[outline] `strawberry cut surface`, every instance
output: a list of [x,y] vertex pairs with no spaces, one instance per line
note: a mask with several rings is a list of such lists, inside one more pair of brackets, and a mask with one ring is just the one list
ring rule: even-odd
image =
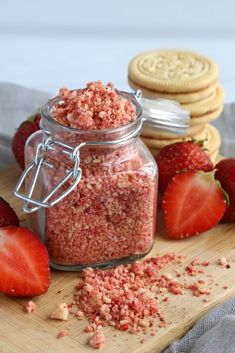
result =
[[35,296],[46,292],[49,286],[49,257],[46,248],[32,232],[26,228],[20,227],[8,227],[6,228],[0,228],[0,266],[1,270],[0,283],[0,292],[10,296]]
[[183,238],[193,236],[208,230],[217,224],[221,219],[226,209],[226,199],[225,194],[218,181],[214,180],[214,171],[206,173],[202,172],[187,172],[178,174],[172,178],[163,196],[162,206],[163,210],[164,220],[166,227],[167,234],[173,238]]

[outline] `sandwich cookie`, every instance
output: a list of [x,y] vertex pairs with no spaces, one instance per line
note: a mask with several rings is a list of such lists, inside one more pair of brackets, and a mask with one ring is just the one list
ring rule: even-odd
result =
[[216,81],[207,87],[204,88],[193,92],[177,92],[173,93],[163,92],[147,89],[146,88],[141,86],[133,81],[128,77],[128,81],[129,85],[133,90],[137,90],[139,89],[141,90],[144,97],[154,99],[160,98],[174,100],[179,102],[180,103],[191,103],[199,101],[208,97],[212,95],[214,92],[218,84],[218,81]]
[[212,60],[208,58],[193,52],[178,50],[158,50],[149,52],[142,53],[133,58],[129,64],[128,70],[128,74],[131,81],[140,86],[154,91],[166,93],[187,93],[202,90],[212,85],[217,81],[218,73],[218,69],[216,64]]
[[189,104],[181,104],[182,108],[189,111],[190,113],[191,118],[198,117],[202,117],[202,116],[210,113],[215,111],[219,109],[223,106],[224,100],[224,90],[221,85],[217,85],[216,89],[213,94],[206,98],[197,102],[196,102]]

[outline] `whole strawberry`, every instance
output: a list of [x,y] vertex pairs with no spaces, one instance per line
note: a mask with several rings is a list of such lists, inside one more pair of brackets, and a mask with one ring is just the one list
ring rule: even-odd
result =
[[0,198],[0,228],[2,227],[15,226],[19,226],[19,221],[18,217],[15,212],[7,202],[2,198]]
[[227,196],[225,192],[221,187],[219,181],[214,179],[215,171],[208,172],[196,171],[197,172],[189,171],[184,173],[180,173],[174,176],[169,183],[163,195],[162,206],[165,225],[168,236],[172,238],[180,239],[197,235],[210,229],[217,224],[222,218],[226,209],[227,203]]
[[168,145],[162,148],[159,153],[156,157],[156,161],[158,166],[159,172],[159,190],[163,192],[166,188],[168,184],[171,179],[177,172],[186,171],[190,170],[195,171],[201,170],[206,172],[213,170],[213,165],[210,158],[202,148],[200,143],[195,142],[191,141],[184,141]]
[[40,129],[39,125],[41,117],[39,112],[37,112],[28,119],[21,124],[15,134],[12,140],[12,150],[15,157],[15,158],[22,169],[24,169],[25,165],[24,158],[24,150],[25,144],[28,138],[35,132]]
[[222,160],[215,166],[217,170],[215,174],[215,178],[219,180],[224,190],[228,193],[229,197],[229,207],[227,208],[225,213],[222,219],[222,221],[227,222],[235,222],[235,158],[230,158]]

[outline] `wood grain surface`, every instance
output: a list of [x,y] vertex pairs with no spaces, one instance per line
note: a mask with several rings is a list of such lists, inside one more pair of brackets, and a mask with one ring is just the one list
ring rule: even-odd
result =
[[[107,343],[101,351],[105,353],[113,352],[152,353],[161,353],[173,340],[182,336],[200,317],[217,304],[222,302],[235,294],[235,224],[219,225],[198,237],[180,241],[172,241],[166,238],[163,228],[159,220],[159,227],[156,235],[155,244],[149,256],[165,253],[171,251],[186,257],[185,266],[193,259],[208,260],[212,263],[206,270],[208,274],[214,275],[214,284],[209,302],[205,302],[200,298],[195,297],[191,293],[175,296],[169,294],[170,301],[165,303],[163,308],[168,324],[166,328],[157,328],[156,336],[146,335],[144,344],[139,343],[144,334],[133,335],[110,328],[104,328]],[[50,314],[55,304],[62,302],[70,303],[73,299],[74,289],[79,280],[78,274],[52,271],[51,285],[47,293],[33,300],[37,303],[38,309],[34,312],[29,314],[24,311],[23,306],[28,299],[12,299],[0,294],[0,353],[50,353],[95,352],[88,344],[89,334],[82,332],[87,322],[86,319],[81,321],[71,314],[67,323],[49,319]],[[0,195],[12,204],[24,223],[25,217],[21,210],[21,202],[13,194],[13,189],[20,174],[18,167],[12,166],[5,170],[0,171]],[[225,256],[230,259],[231,269],[225,269],[218,265],[216,259],[221,256]],[[57,333],[63,329],[67,335],[61,339],[57,339]],[[168,273],[173,273],[174,267],[170,265],[166,268]],[[223,286],[229,286],[225,290]]]

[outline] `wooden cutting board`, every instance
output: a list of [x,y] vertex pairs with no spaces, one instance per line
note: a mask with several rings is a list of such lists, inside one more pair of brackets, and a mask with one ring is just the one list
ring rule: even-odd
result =
[[[204,302],[202,298],[197,298],[191,294],[174,296],[168,295],[170,299],[164,306],[164,311],[168,324],[166,328],[158,328],[155,336],[146,335],[144,344],[139,343],[144,334],[133,335],[110,328],[105,328],[106,344],[102,351],[106,353],[114,352],[151,353],[161,353],[173,340],[182,336],[200,317],[217,304],[222,302],[235,294],[235,224],[219,225],[198,237],[179,241],[172,241],[166,238],[163,228],[160,223],[154,246],[149,256],[153,256],[157,253],[162,254],[171,251],[186,256],[185,265],[195,258],[202,260],[208,260],[213,264],[206,268],[207,274],[213,273],[214,283],[209,302]],[[38,306],[38,310],[30,314],[24,311],[23,306],[28,299],[12,299],[0,294],[0,353],[50,353],[95,352],[88,344],[89,334],[83,332],[86,320],[80,321],[71,314],[68,322],[61,322],[49,319],[50,314],[56,303],[65,302],[70,303],[73,299],[74,288],[78,282],[78,274],[52,271],[51,286],[46,294],[34,299]],[[15,209],[23,222],[25,217],[21,210],[21,202],[13,194],[13,189],[21,172],[16,165],[0,172],[0,195],[6,199]],[[221,256],[225,256],[230,259],[231,269],[225,269],[218,265],[217,260]],[[66,337],[57,340],[57,333],[62,330],[66,331]],[[170,265],[166,271],[173,274],[173,269]],[[223,288],[228,285],[227,289]]]

